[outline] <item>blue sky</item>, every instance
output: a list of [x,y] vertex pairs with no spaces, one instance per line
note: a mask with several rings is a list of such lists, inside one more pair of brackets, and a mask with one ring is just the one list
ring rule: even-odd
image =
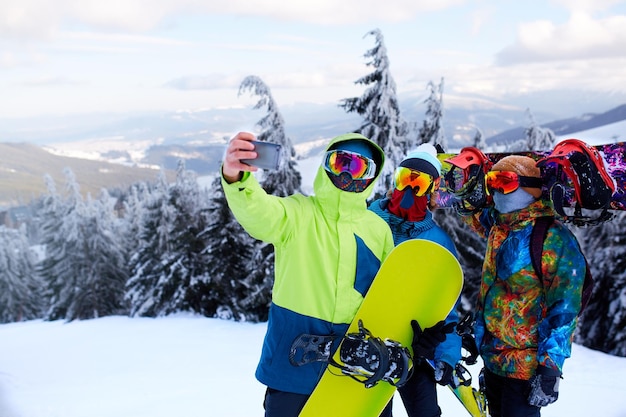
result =
[[0,11],[0,119],[98,112],[166,111],[250,104],[251,97],[237,97],[238,86],[246,75],[257,75],[266,82],[279,106],[299,102],[337,102],[343,98],[361,95],[364,89],[353,82],[370,71],[362,54],[374,45],[374,37],[365,35],[376,27],[382,31],[398,93],[423,92],[428,82],[445,79],[444,93],[450,97],[474,95],[497,98],[508,94],[570,88],[611,93],[626,93],[626,1],[604,0],[475,0],[314,0],[283,1],[275,0],[1,0]]

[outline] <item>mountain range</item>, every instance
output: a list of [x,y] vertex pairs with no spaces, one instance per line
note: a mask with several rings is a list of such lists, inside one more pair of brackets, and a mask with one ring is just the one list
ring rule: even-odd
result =
[[[49,174],[59,186],[64,183],[63,168],[67,166],[72,169],[84,193],[97,194],[102,187],[109,188],[126,186],[135,181],[148,181],[156,179],[159,167],[165,169],[169,178],[181,159],[186,167],[201,176],[214,174],[218,169],[226,143],[239,130],[255,131],[255,124],[265,114],[242,107],[127,115],[93,115],[82,117],[58,117],[42,118],[35,123],[24,120],[0,120],[0,206],[12,205],[26,202],[45,191],[44,174]],[[476,132],[480,131],[489,146],[502,145],[524,137],[524,129],[529,123],[529,110],[490,102],[468,104],[451,98],[446,104],[443,120],[443,129],[448,141],[448,149],[453,152],[471,144]],[[320,151],[331,137],[344,132],[353,131],[360,125],[360,116],[347,113],[336,105],[302,103],[281,108],[287,134],[295,145],[299,158],[306,158]],[[626,120],[626,103],[603,112],[590,113],[544,122],[550,113],[531,114],[540,126],[550,129],[558,136],[581,132]],[[400,100],[405,120],[420,124],[426,112],[422,102],[414,97]],[[605,138],[605,142],[621,140],[619,131]]]

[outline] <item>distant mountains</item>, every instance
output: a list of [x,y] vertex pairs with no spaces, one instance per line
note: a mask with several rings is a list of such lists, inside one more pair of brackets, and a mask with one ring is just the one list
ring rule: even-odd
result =
[[[0,207],[14,206],[28,203],[46,192],[46,186],[44,178],[46,174],[53,178],[57,192],[64,194],[66,180],[63,172],[66,167],[71,169],[84,195],[91,194],[93,198],[97,198],[102,188],[111,189],[126,187],[138,181],[156,181],[160,171],[154,169],[126,166],[103,161],[98,161],[54,155],[36,145],[20,143],[0,143]],[[172,179],[173,175],[169,171],[168,178]]]
[[[598,114],[586,114],[579,117],[569,118],[546,123],[540,126],[551,129],[557,136],[563,136],[596,128],[618,122],[626,120],[626,103],[606,112]],[[488,145],[506,144],[512,142],[525,136],[525,127],[518,127],[501,132],[486,139]],[[612,138],[606,138],[608,143]]]
[[[156,180],[157,170],[145,166],[174,170],[180,160],[185,161],[186,168],[194,171],[200,176],[214,175],[218,170],[226,144],[231,136],[241,130],[255,131],[255,123],[264,116],[263,112],[244,108],[229,108],[128,115],[94,115],[82,117],[51,118],[34,121],[26,120],[0,120],[0,206],[14,202],[25,202],[44,192],[43,174],[50,174],[57,183],[57,188],[64,184],[63,167],[70,166],[84,192],[96,195],[101,187],[108,188],[127,185],[137,180]],[[520,107],[487,101],[469,101],[458,98],[448,98],[444,105],[444,131],[451,151],[470,145],[477,131],[481,132],[490,146],[512,142],[524,137],[524,130],[529,123],[527,111]],[[281,108],[287,133],[295,145],[300,158],[305,158],[319,152],[331,137],[357,129],[361,121],[358,115],[348,114],[336,105],[301,103]],[[604,112],[590,113],[543,123],[551,114],[543,112],[532,114],[539,125],[552,129],[557,136],[580,132],[626,120],[626,103]],[[405,97],[400,102],[405,121],[421,124],[425,116],[423,98]]]

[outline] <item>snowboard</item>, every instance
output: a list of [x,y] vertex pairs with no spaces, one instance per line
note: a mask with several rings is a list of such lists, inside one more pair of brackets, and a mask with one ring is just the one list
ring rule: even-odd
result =
[[[372,335],[383,340],[388,339],[397,342],[406,347],[410,347],[413,337],[413,331],[410,323],[414,318],[424,328],[431,327],[448,316],[460,295],[463,284],[463,275],[461,267],[454,255],[442,246],[430,241],[416,239],[403,242],[394,248],[382,264],[373,282],[347,331],[347,335],[359,332],[360,328],[359,324],[368,329]],[[315,417],[337,415],[344,417],[378,417],[394,394],[397,387],[388,382],[382,381],[367,389],[365,384],[344,374],[336,367],[329,365],[326,369],[300,414],[300,417]],[[334,354],[333,360],[340,361],[341,344],[345,342],[345,337]]]
[[[608,210],[626,210],[626,142],[619,142],[610,144],[597,145],[592,147],[598,150],[603,159],[606,170],[615,183],[615,191],[612,195]],[[511,155],[521,155],[531,157],[537,161],[549,155],[552,151],[548,150],[546,151],[504,152],[490,153],[485,153],[489,160],[494,164],[504,157]],[[445,208],[454,206],[459,200],[447,186],[443,180],[436,200],[439,207]],[[446,160],[457,155],[453,153],[440,153],[437,158],[442,162],[442,177],[443,179],[452,167]],[[575,203],[574,187],[570,185],[566,191],[564,205],[566,207],[573,207]]]
[[[450,390],[457,398],[472,417],[488,417],[486,399],[484,392],[478,390],[471,385],[471,375],[469,378],[455,370],[455,372],[459,381],[459,385],[455,386],[451,385],[447,385]],[[429,360],[428,363],[434,370],[435,368],[434,362]],[[468,372],[466,368],[462,370]]]

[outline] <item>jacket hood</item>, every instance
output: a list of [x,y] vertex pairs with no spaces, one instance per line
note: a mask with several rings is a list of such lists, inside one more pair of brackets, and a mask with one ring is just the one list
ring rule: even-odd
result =
[[380,175],[385,161],[385,157],[382,149],[375,143],[363,135],[356,133],[348,133],[336,137],[331,140],[325,150],[324,154],[330,149],[342,142],[353,140],[361,140],[367,142],[372,148],[374,152],[374,160],[376,164],[376,172],[373,180],[364,191],[360,193],[348,192],[340,190],[333,185],[324,168],[321,162],[319,166],[314,181],[314,191],[316,196],[323,199],[330,198],[334,200],[340,197],[342,200],[347,199],[365,202],[372,193],[375,185]]

